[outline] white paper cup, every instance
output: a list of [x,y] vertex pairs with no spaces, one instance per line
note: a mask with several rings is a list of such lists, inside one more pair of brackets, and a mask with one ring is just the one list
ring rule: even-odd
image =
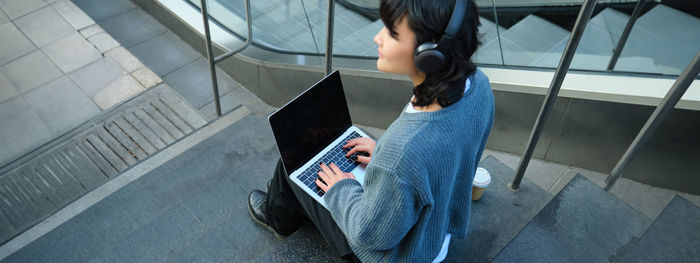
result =
[[483,193],[490,184],[491,182],[491,177],[488,171],[482,167],[478,167],[475,173],[473,184],[472,193],[472,200],[476,201],[480,199]]

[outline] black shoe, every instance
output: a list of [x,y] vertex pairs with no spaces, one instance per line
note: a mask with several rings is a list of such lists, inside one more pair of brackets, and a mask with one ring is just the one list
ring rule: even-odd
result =
[[266,207],[267,195],[265,192],[258,190],[254,190],[249,194],[248,201],[248,210],[253,220],[257,223],[269,230],[280,240],[284,240],[287,235],[284,235],[276,231],[272,225],[268,223]]

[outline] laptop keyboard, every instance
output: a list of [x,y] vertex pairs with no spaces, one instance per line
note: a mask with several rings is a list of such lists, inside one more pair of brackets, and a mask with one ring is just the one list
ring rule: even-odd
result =
[[[344,172],[350,172],[360,164],[356,161],[357,155],[368,156],[368,154],[364,152],[359,152],[345,158],[346,152],[353,148],[346,149],[342,148],[349,140],[361,137],[357,132],[352,132],[339,143],[337,144],[321,158],[318,162],[327,164],[334,163]],[[320,196],[324,195],[323,190],[317,186],[315,181],[318,177],[318,173],[321,167],[317,164],[313,164],[299,175],[296,177],[314,192]]]

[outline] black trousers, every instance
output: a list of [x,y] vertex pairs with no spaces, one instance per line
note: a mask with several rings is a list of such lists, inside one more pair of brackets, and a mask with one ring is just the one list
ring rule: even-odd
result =
[[317,228],[327,243],[337,254],[340,258],[356,261],[357,259],[354,255],[348,244],[345,236],[335,222],[327,209],[323,207],[297,185],[291,181],[284,168],[280,159],[275,170],[273,177],[268,184],[267,195],[268,193],[267,208],[268,221],[280,234],[287,235],[292,233],[301,226],[305,218],[311,221]]

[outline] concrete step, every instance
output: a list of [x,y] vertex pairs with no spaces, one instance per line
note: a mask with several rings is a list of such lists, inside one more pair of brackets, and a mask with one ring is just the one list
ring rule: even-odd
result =
[[[640,17],[637,21],[621,54],[620,59],[616,65],[615,70],[639,72],[645,72],[671,74],[679,74],[699,50],[697,43],[700,43],[700,19],[664,5],[659,4]],[[638,57],[652,58],[654,67],[636,64]]]
[[[515,65],[530,66],[537,61],[548,54],[553,52],[552,50],[561,44],[561,42],[566,41],[569,35],[568,31],[535,15],[529,15],[501,34],[501,43],[503,51],[504,60],[507,65]],[[498,49],[498,41],[493,41],[483,47],[485,55],[490,55]]]
[[[341,37],[339,41],[334,41],[334,53],[352,55],[373,56],[377,56],[377,46],[374,42],[374,36],[385,26],[381,20],[377,20],[347,36],[336,36],[336,39]],[[483,36],[481,37],[482,45],[493,41],[497,41],[497,33],[496,24],[482,17],[480,19],[481,25],[479,28],[479,33]],[[499,26],[502,33],[506,30]]]
[[[304,10],[308,12],[318,9],[318,4],[314,2],[304,1],[303,7],[301,1],[292,1],[272,0],[270,1],[251,1],[251,14],[253,21],[252,25],[254,38],[256,42],[272,48],[281,49],[288,49],[292,51],[315,52],[313,46],[313,42],[299,42],[291,46],[288,45],[290,41],[301,35],[307,35],[308,39],[312,39]],[[245,37],[247,30],[247,26],[245,20],[245,9],[243,1],[214,1],[210,3],[209,10],[210,14],[234,32]],[[196,6],[200,6],[199,1],[193,1]]]
[[582,175],[578,173],[537,215],[508,245],[493,262],[597,262],[620,261],[625,254],[639,239],[651,223],[649,219],[610,193],[603,190]]
[[72,132],[12,163],[0,170],[0,214],[6,215],[1,221],[11,222],[0,228],[0,244],[32,226],[84,194],[100,186],[118,174],[206,124],[204,118],[164,83],[148,90],[144,93],[112,110],[105,112],[94,120],[80,126]]
[[515,171],[499,160],[492,156],[488,156],[478,165],[488,170],[492,177],[491,184],[480,200],[472,202],[468,234],[466,239],[459,239],[453,238],[450,244],[448,254],[444,262],[491,262],[498,254],[538,213],[553,198],[549,193],[536,185],[527,178],[523,179],[520,190],[514,193],[506,187],[513,178]]
[[497,41],[497,36],[498,32],[502,33],[506,31],[506,29],[500,26],[498,26],[493,22],[485,18],[481,17],[480,16],[479,20],[481,24],[478,29],[479,29],[479,33],[483,35],[481,41],[484,45],[491,42],[492,41]]
[[[244,38],[247,36],[247,24],[245,18],[245,12],[244,1],[212,1],[207,3],[210,16],[216,18],[216,20],[225,25],[232,31]],[[270,43],[275,43],[280,40],[271,34],[262,34],[259,32],[266,32],[265,28],[258,25],[257,18],[264,15],[268,12],[282,5],[282,0],[272,0],[270,1],[251,1],[251,15],[253,19],[252,25],[254,40],[258,43],[268,46],[274,46]],[[200,1],[189,1],[199,8],[201,4]],[[214,40],[217,37],[212,32]]]
[[260,257],[257,262],[339,262],[344,262],[332,250],[325,241],[315,226],[311,225],[305,225],[288,237],[272,251],[267,254]]
[[674,40],[685,40],[682,42],[697,47],[697,44],[700,43],[700,19],[676,9],[670,7],[660,3],[643,15],[639,17],[635,25],[637,27],[639,27],[654,33],[664,38]]
[[502,64],[498,42],[498,32],[503,33],[507,30],[502,27],[498,26],[493,22],[480,16],[480,20],[479,33],[483,35],[480,40],[482,44],[477,50],[475,54],[473,59],[475,63],[496,64]]
[[666,207],[637,243],[626,255],[622,261],[625,262],[695,262],[700,256],[700,213],[700,208],[684,198],[677,195]]
[[[303,7],[301,1],[290,3],[291,7],[280,7],[278,12],[287,12],[286,9],[294,10],[295,14],[289,18],[285,18],[284,26],[272,27],[264,27],[267,32],[278,36],[280,41],[274,44],[284,49],[307,52],[318,53],[325,53],[327,29],[327,2],[303,1]],[[359,29],[374,23],[358,13],[336,4],[335,8],[334,33],[334,46],[340,45],[345,36],[351,35]],[[259,19],[271,19],[282,20],[275,17],[274,13],[270,14]]]
[[503,64],[501,56],[501,51],[499,43],[497,39],[488,42],[484,42],[477,50],[473,57],[473,61],[477,63],[490,64],[495,64],[499,65]]
[[589,25],[597,27],[604,30],[608,31],[609,35],[607,38],[606,36],[604,40],[607,44],[609,38],[611,42],[616,44],[625,27],[629,20],[629,16],[612,8],[606,8],[597,14],[589,21]]
[[341,54],[351,55],[374,56],[374,57],[378,56],[377,49],[377,45],[374,41],[374,36],[381,31],[384,26],[382,20],[378,20],[366,26],[347,36],[336,36],[336,38],[343,37],[338,41],[336,46],[334,40],[334,53]]
[[[472,203],[470,223],[468,238],[463,240],[453,239],[450,245],[446,262],[463,262],[466,258],[474,262],[487,262],[492,260],[528,223],[546,204],[553,197],[526,178],[521,185],[521,190],[515,193],[507,189],[506,185],[512,178],[514,171],[496,158],[489,156],[482,161],[480,166],[486,168],[492,176],[492,184],[481,200]],[[313,226],[306,226],[301,228],[279,245],[274,251],[262,256],[259,262],[265,261],[286,262],[335,262],[339,261]]]
[[[280,243],[268,231],[257,226],[249,217],[246,206],[249,189],[263,189],[279,157],[266,118],[255,115],[244,107],[239,107],[121,174],[114,180],[60,211],[60,216],[64,221],[56,225],[50,222],[32,229],[30,236],[23,235],[20,241],[0,247],[0,262],[239,262],[249,262]],[[49,230],[46,225],[53,225]]]
[[[605,70],[613,53],[615,47],[629,18],[627,15],[610,8],[606,8],[590,20],[578,46],[574,57],[571,64],[571,68],[577,69],[600,70]],[[568,40],[563,41],[551,50],[548,54],[532,64],[534,66],[556,68],[562,56]]]

